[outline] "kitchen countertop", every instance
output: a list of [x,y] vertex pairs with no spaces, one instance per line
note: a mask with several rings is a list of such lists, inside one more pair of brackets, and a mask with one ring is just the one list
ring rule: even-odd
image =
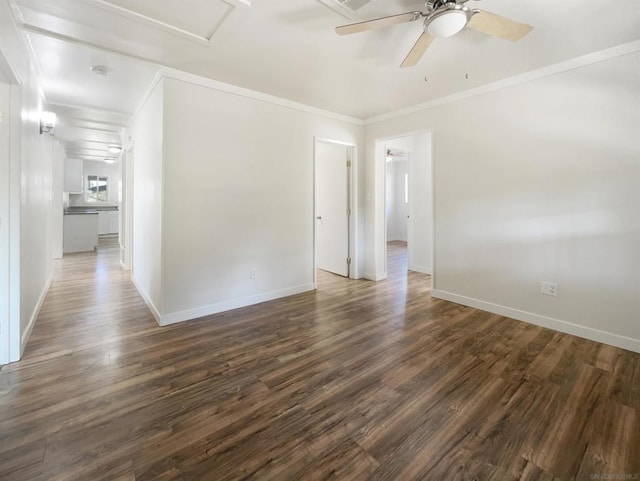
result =
[[100,212],[118,212],[119,210],[118,206],[71,206],[64,210],[64,215],[94,214],[98,214]]

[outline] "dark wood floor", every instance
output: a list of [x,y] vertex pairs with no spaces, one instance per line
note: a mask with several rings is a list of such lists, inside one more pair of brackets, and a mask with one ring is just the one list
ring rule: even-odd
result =
[[5,367],[0,371],[0,479],[5,480],[325,480],[574,480],[640,478],[640,355],[431,298],[429,276],[406,272],[406,256],[401,244],[390,247],[390,278],[384,282],[352,281],[321,272],[318,291],[159,329],[125,273],[119,269],[116,249],[100,249],[98,253],[67,256],[56,268],[55,278],[22,361]]

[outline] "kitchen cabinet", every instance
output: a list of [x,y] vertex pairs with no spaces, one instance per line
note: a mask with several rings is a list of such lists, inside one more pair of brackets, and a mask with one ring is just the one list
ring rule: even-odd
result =
[[109,234],[117,234],[119,231],[119,211],[99,211],[98,232],[100,235]]
[[119,233],[120,221],[119,215],[119,211],[113,211],[109,212],[109,231],[114,234]]
[[98,213],[98,234],[101,235],[105,234],[109,234],[109,216],[110,212],[102,211]]
[[83,160],[67,158],[64,161],[64,192],[75,193],[82,193],[84,189]]
[[67,253],[91,251],[98,245],[98,213],[65,214],[63,228],[63,252]]

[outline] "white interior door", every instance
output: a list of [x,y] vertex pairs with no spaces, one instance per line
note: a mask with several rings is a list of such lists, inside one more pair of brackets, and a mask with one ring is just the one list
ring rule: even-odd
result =
[[318,268],[344,276],[349,276],[349,163],[350,148],[343,145],[319,141],[316,144],[316,264]]

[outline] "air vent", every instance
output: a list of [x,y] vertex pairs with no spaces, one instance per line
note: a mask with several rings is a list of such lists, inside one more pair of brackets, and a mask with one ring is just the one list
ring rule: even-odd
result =
[[366,9],[367,6],[372,3],[372,0],[318,0],[318,1],[347,18],[352,20],[359,18]]
[[346,8],[355,13],[355,12],[371,2],[371,0],[335,0],[338,4]]

